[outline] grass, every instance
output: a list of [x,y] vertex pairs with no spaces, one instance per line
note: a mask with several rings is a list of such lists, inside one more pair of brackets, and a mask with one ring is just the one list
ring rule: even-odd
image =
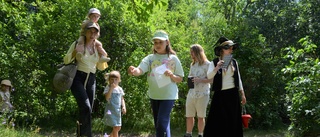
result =
[[[31,125],[27,127],[19,127],[11,126],[10,124],[6,125],[0,125],[0,137],[61,137],[72,137],[76,136],[76,123],[74,122],[74,126],[66,126],[70,128],[59,127],[59,129],[55,128],[48,128],[47,126],[41,125],[45,128],[38,127],[40,126]],[[247,128],[249,129],[244,129],[244,137],[291,137],[287,130],[287,126],[283,125],[276,130],[258,130]],[[155,137],[154,129],[152,123],[143,129],[133,130],[133,126],[127,127],[123,126],[120,132],[121,137]],[[92,128],[94,137],[103,137],[104,133],[111,133],[112,128],[104,125],[101,119],[94,119]],[[175,126],[171,125],[171,133],[172,137],[182,137],[185,133],[185,126]],[[197,130],[194,126],[193,137],[197,137]]]
[[0,128],[0,136],[3,137],[39,137],[43,136],[37,133],[38,132],[27,131],[23,129],[21,130],[17,130],[13,128],[9,128],[2,126]]
[[[68,137],[72,137],[76,136],[75,132],[72,132],[76,130],[74,129],[69,129],[69,131],[39,131],[42,130],[38,127],[29,129],[30,130],[24,129],[15,129],[14,127],[10,127],[0,126],[0,136],[11,137],[54,137],[59,136]],[[244,129],[244,137],[290,137],[285,127],[277,130],[262,130]],[[156,137],[152,134],[154,133],[146,132],[142,132],[138,134],[132,134],[132,131],[127,131],[124,129],[122,130],[121,131],[121,137]],[[178,128],[174,129],[172,129],[172,137],[182,137],[185,133],[184,129]],[[104,133],[100,132],[102,133],[95,132],[94,137],[103,137]],[[197,137],[196,131],[192,136]],[[110,131],[112,129],[108,128],[107,129],[106,131]]]
[[287,130],[283,128],[282,129],[274,130],[258,130],[244,129],[244,137],[290,137],[290,136]]

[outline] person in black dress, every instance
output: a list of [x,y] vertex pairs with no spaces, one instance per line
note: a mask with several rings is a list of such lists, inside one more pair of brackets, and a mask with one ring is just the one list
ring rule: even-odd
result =
[[[218,45],[214,48],[215,54],[218,57],[211,61],[207,75],[208,79],[213,78],[212,90],[215,92],[212,98],[211,103],[210,109],[204,131],[204,137],[243,137],[243,131],[241,113],[241,103],[243,106],[246,102],[246,99],[240,75],[239,67],[237,62],[235,59],[231,58],[231,61],[227,61],[227,57],[231,57],[233,51],[237,48],[238,44],[224,37],[222,37],[217,41]],[[224,64],[228,62],[228,64]]]

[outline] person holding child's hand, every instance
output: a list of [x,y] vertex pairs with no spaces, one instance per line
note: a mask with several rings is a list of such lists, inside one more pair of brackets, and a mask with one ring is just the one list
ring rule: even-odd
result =
[[112,72],[106,74],[105,77],[106,80],[108,84],[105,88],[105,89],[103,93],[107,101],[105,109],[105,124],[108,126],[114,127],[110,135],[112,137],[117,137],[119,136],[119,132],[121,128],[122,123],[121,120],[121,113],[124,114],[126,114],[126,107],[124,99],[124,93],[123,89],[119,86],[120,81],[121,83],[120,73],[117,71],[110,71]]

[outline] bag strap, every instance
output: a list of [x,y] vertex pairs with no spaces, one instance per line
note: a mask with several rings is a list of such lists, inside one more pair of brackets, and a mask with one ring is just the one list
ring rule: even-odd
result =
[[[78,40],[75,41],[75,46],[74,48],[75,50],[78,43]],[[73,62],[76,63],[76,57]],[[71,63],[72,63],[72,62],[71,61]]]
[[[74,60],[67,64],[66,64],[63,62],[63,63],[57,65],[58,68],[61,68],[62,66],[64,66],[64,65],[68,65],[68,64],[75,64],[76,63],[76,60],[74,56]],[[76,40],[75,42],[72,43],[72,45],[70,46],[67,54],[69,53],[70,54],[70,51],[71,49],[70,48],[72,47],[73,43],[76,43],[74,44],[74,48],[72,52],[74,51],[74,49],[76,49],[76,46],[78,44],[78,40]],[[71,53],[72,55],[73,53]],[[69,62],[68,60],[67,62]],[[71,55],[71,56],[73,56]],[[72,57],[71,58],[72,59]],[[66,55],[65,56],[66,56]]]

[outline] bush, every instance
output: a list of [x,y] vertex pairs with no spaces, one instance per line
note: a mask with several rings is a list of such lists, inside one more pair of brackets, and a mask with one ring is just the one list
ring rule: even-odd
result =
[[301,48],[297,49],[292,47],[286,48],[287,53],[286,58],[290,60],[290,65],[289,65],[281,71],[290,76],[290,80],[286,86],[287,96],[287,100],[289,104],[288,109],[292,123],[289,129],[299,135],[315,135],[320,134],[320,87],[319,89],[320,81],[320,69],[319,54],[316,54],[317,46],[311,43],[307,36],[306,38],[302,38],[299,42],[301,43]]

